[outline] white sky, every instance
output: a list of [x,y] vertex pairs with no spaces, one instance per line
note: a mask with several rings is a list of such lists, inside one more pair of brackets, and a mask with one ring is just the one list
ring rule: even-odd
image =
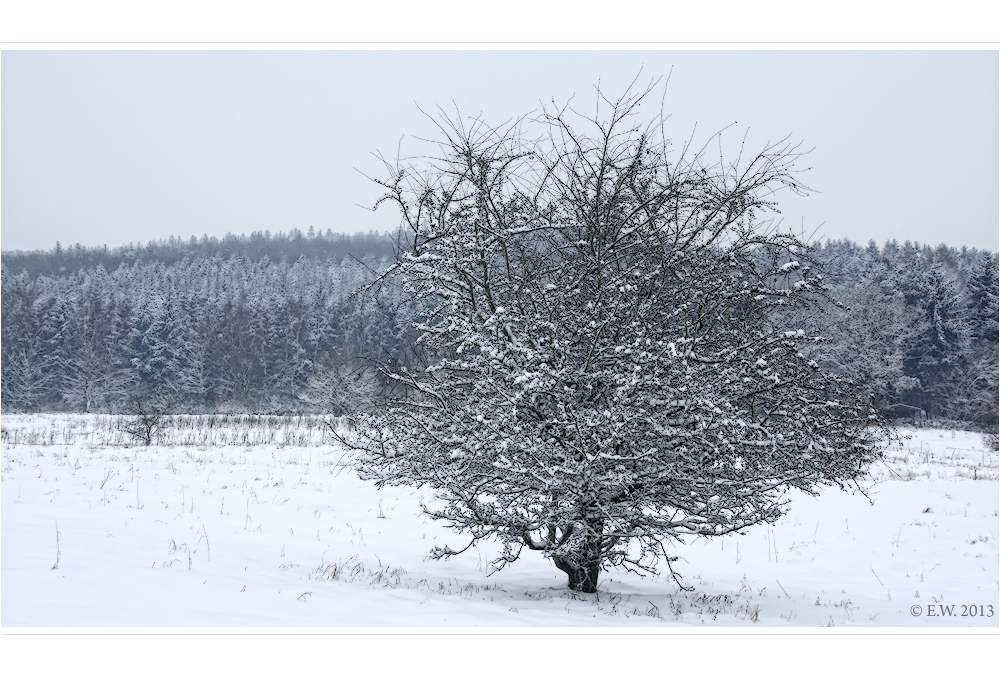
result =
[[457,104],[461,111],[499,122],[538,109],[540,101],[568,99],[592,107],[594,83],[600,78],[605,91],[618,95],[642,68],[643,80],[673,71],[666,102],[669,132],[678,142],[688,137],[697,122],[697,139],[735,122],[727,136],[738,141],[748,128],[751,150],[790,134],[814,150],[801,165],[813,167],[803,180],[819,192],[807,198],[782,198],[784,223],[832,238],[909,240],[998,250],[1000,60],[996,51],[4,51],[0,57],[2,109],[2,249],[49,249],[55,244],[115,245],[164,237],[317,228],[345,232],[395,228],[399,217],[388,208],[366,212],[380,191],[355,170],[379,173],[373,150],[393,157],[403,136],[403,153],[421,150],[413,136],[434,136],[434,126],[417,110]]

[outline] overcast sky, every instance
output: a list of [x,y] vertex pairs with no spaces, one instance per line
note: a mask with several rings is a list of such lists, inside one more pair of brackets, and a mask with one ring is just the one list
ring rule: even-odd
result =
[[4,51],[0,57],[2,109],[2,239],[2,249],[49,249],[55,244],[116,245],[165,237],[316,228],[345,232],[394,229],[399,217],[388,208],[367,212],[380,191],[355,170],[378,174],[374,150],[395,157],[402,137],[404,154],[423,150],[414,137],[434,136],[434,125],[419,111],[443,105],[499,122],[539,109],[539,101],[567,100],[592,108],[594,83],[617,96],[642,68],[643,80],[673,71],[666,100],[668,131],[675,139],[704,138],[735,121],[727,136],[738,141],[748,129],[750,148],[791,135],[813,151],[801,164],[812,168],[803,181],[818,192],[806,198],[782,197],[783,222],[830,239],[918,241],[998,250],[999,80],[998,52],[898,51],[157,51]]

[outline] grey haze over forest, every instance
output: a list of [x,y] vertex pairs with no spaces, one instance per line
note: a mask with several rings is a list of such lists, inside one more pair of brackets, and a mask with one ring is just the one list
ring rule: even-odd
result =
[[692,135],[698,145],[729,124],[724,147],[732,160],[745,133],[749,148],[789,135],[815,150],[803,161],[804,183],[818,191],[806,198],[780,195],[784,225],[827,238],[882,243],[891,239],[998,250],[998,64],[997,52],[893,51],[5,51],[2,55],[2,246],[5,251],[49,249],[56,244],[110,245],[164,238],[314,228],[344,233],[395,229],[399,218],[392,211],[367,212],[380,190],[357,171],[379,176],[381,166],[371,152],[421,154],[430,149],[414,137],[435,137],[435,127],[420,109],[432,113],[438,105],[499,123],[539,109],[539,101],[567,101],[584,111],[593,110],[595,81],[616,98],[641,71],[640,81],[673,72],[665,101],[668,133],[679,145]]

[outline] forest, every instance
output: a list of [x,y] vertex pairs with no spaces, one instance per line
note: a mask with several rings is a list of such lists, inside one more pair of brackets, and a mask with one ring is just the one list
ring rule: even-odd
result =
[[[426,359],[414,341],[415,308],[393,284],[369,285],[395,258],[392,236],[379,234],[342,235],[310,229],[308,233],[229,235],[223,238],[170,239],[115,248],[74,246],[42,252],[4,252],[2,256],[2,405],[4,412],[129,412],[152,401],[177,413],[234,412],[283,414],[324,412],[342,415],[364,406],[369,394],[385,386],[374,365],[412,365]],[[997,429],[998,371],[998,257],[990,251],[894,241],[861,245],[845,240],[826,240],[811,251],[835,304],[833,312],[797,315],[795,328],[818,333],[826,339],[812,347],[810,357],[826,370],[847,377],[865,390],[888,418],[968,423],[989,433]]]

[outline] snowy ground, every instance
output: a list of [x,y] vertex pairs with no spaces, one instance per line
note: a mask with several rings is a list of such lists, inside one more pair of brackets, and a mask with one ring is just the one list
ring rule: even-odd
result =
[[718,539],[695,540],[678,549],[678,570],[696,591],[680,592],[667,576],[642,578],[616,570],[603,574],[597,595],[573,594],[565,588],[565,576],[535,552],[493,576],[485,574],[493,551],[471,550],[446,562],[425,559],[433,544],[465,545],[464,538],[423,517],[419,503],[433,499],[426,490],[376,489],[358,479],[316,419],[256,419],[189,417],[176,420],[155,447],[132,446],[111,417],[4,415],[3,422],[0,548],[0,622],[4,627],[79,626],[115,627],[502,626],[573,627],[838,626],[998,627],[998,454],[984,450],[978,434],[937,430],[901,430],[905,438],[873,472],[878,480],[867,498],[830,489],[818,496],[794,495],[790,512],[776,525]]

